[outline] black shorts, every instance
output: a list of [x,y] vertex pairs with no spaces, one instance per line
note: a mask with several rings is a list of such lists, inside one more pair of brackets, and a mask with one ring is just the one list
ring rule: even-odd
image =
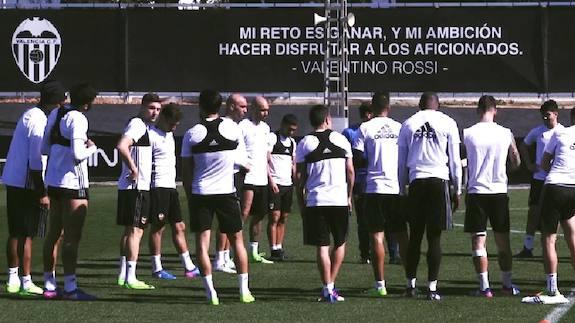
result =
[[39,204],[40,197],[38,193],[32,190],[22,188],[6,186],[6,201],[7,209],[8,229],[10,237],[42,237],[45,235],[48,210]]
[[182,221],[181,208],[177,189],[173,188],[154,188],[150,190],[150,223],[166,223],[174,224]]
[[118,190],[117,213],[117,224],[123,226],[127,226],[143,228],[147,225],[150,220],[150,191],[128,190]]
[[339,247],[347,241],[347,237],[349,225],[350,209],[346,206],[320,206],[316,207],[307,207],[302,218],[303,222],[304,236],[304,244],[316,246],[330,246],[330,235],[333,236],[333,242],[335,247]]
[[281,211],[281,213],[290,213],[292,208],[293,200],[293,186],[284,186],[278,185],[279,191],[277,194],[273,193],[271,186],[268,192],[269,196],[269,210],[274,211]]
[[268,186],[259,186],[248,184],[243,184],[243,191],[253,191],[253,198],[251,208],[249,214],[254,215],[262,216],[268,213],[268,207],[269,203],[268,198]]
[[541,215],[541,233],[552,234],[556,233],[559,222],[570,219],[574,215],[575,209],[575,187],[562,186],[551,184],[545,184],[542,192]]
[[531,182],[529,196],[528,201],[528,205],[531,206],[538,205],[540,201],[542,190],[544,185],[544,181],[531,178]]
[[485,232],[487,229],[487,222],[488,218],[494,232],[501,233],[509,233],[510,227],[509,204],[509,199],[506,193],[500,194],[466,194],[466,206],[464,231],[472,233]]
[[190,220],[190,227],[193,232],[200,232],[211,229],[214,214],[217,216],[220,232],[229,234],[236,233],[242,230],[242,223],[240,206],[236,194],[232,194],[212,195],[202,195],[192,194],[188,201]]
[[443,230],[452,229],[453,225],[452,218],[451,201],[449,192],[448,181],[437,178],[426,178],[424,179],[417,179],[410,183],[407,204],[408,202],[408,223],[424,223],[428,229],[435,230]]
[[89,200],[89,191],[87,188],[78,190],[65,188],[56,187],[48,186],[48,196],[52,199],[58,200],[65,199],[82,199]]
[[370,233],[388,231],[392,233],[403,232],[407,231],[407,224],[401,210],[401,196],[393,194],[386,194],[366,193],[364,196],[364,209],[366,217],[367,217],[368,229]]
[[234,185],[236,190],[236,194],[240,200],[242,197],[244,183],[246,173],[243,171],[241,170],[235,173],[234,174]]

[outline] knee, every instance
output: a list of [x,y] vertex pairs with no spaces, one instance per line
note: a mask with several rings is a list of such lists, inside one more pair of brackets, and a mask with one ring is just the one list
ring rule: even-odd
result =
[[179,223],[175,223],[172,227],[174,233],[179,235],[185,233],[186,226],[184,222],[177,222]]

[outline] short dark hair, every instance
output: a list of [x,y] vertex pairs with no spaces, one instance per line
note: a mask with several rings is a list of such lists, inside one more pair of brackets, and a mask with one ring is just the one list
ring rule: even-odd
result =
[[329,108],[323,105],[315,105],[310,109],[309,116],[311,126],[315,128],[318,127],[325,122],[326,119],[329,115]]
[[557,102],[554,100],[547,100],[541,105],[540,109],[540,113],[553,112],[558,112],[559,108]]
[[482,96],[481,96],[478,102],[478,110],[482,112],[483,113],[487,111],[488,109],[492,108],[496,108],[496,100],[493,96],[489,95],[484,95]]
[[439,101],[437,93],[433,92],[425,92],[421,95],[419,103],[419,108],[422,110],[428,109],[427,102],[429,99],[434,98],[438,101]]
[[161,116],[171,123],[175,123],[180,121],[182,117],[182,113],[180,108],[178,104],[173,103],[169,103],[169,104],[164,105],[161,110],[160,115]]
[[220,93],[214,90],[209,89],[207,90],[203,90],[200,94],[199,99],[199,103],[200,109],[207,113],[212,114],[218,113],[223,101],[222,97]]
[[362,119],[366,118],[368,114],[372,113],[372,109],[370,104],[366,102],[363,102],[358,108],[359,115],[361,119]]
[[377,92],[372,96],[371,105],[371,109],[375,114],[381,113],[384,109],[389,108],[390,102],[390,97],[389,92]]
[[298,125],[298,121],[297,117],[293,114],[287,114],[285,115],[284,115],[281,121],[282,124],[289,125]]
[[86,104],[90,105],[94,100],[98,94],[98,93],[89,83],[85,82],[84,83],[80,83],[71,88],[70,93],[70,101],[72,106],[76,107],[80,107]]

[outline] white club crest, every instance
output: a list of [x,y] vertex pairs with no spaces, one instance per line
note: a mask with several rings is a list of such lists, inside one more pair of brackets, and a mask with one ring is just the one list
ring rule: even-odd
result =
[[45,80],[56,66],[61,53],[62,45],[62,41],[59,33],[52,23],[46,19],[34,17],[31,19],[25,19],[16,29],[12,38],[12,50],[15,61],[22,73],[33,83],[39,83]]

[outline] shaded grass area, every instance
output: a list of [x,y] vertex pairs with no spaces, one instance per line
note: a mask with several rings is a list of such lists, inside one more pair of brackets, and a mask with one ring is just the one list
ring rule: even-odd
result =
[[[315,249],[302,244],[301,218],[295,212],[288,221],[287,241],[284,245],[291,261],[272,265],[250,264],[250,285],[257,302],[246,305],[239,303],[236,275],[214,273],[215,284],[220,296],[221,307],[206,306],[203,286],[200,280],[185,280],[179,259],[172,245],[169,229],[164,236],[163,265],[179,277],[174,281],[159,281],[150,277],[151,269],[146,243],[142,244],[141,259],[138,266],[138,277],[154,284],[158,289],[150,291],[132,291],[115,286],[118,261],[118,248],[121,228],[115,225],[116,191],[114,187],[92,187],[90,207],[80,251],[80,259],[78,273],[80,287],[100,297],[97,301],[84,303],[11,298],[2,290],[0,294],[0,322],[21,320],[76,321],[177,321],[185,320],[214,321],[322,321],[345,320],[420,322],[451,322],[455,321],[482,322],[492,321],[517,322],[537,322],[554,308],[550,306],[521,304],[519,298],[499,296],[500,277],[492,235],[487,238],[490,263],[490,279],[495,292],[495,299],[474,298],[467,295],[478,287],[472,264],[469,237],[460,226],[443,235],[443,256],[439,287],[444,299],[437,304],[422,299],[406,299],[402,297],[405,281],[403,269],[397,265],[387,265],[386,275],[389,297],[382,299],[371,298],[365,295],[365,290],[373,285],[371,266],[359,264],[355,221],[353,217],[347,256],[336,285],[347,301],[333,305],[316,303],[321,287],[315,263]],[[534,293],[544,288],[544,275],[541,260],[541,247],[536,243],[536,258],[514,262],[514,279],[524,293]],[[511,205],[512,229],[524,230],[528,190],[511,191]],[[573,271],[569,263],[568,252],[563,241],[559,241],[560,266],[559,271],[560,287],[565,293],[573,284]],[[41,285],[41,239],[37,239],[34,246],[33,277],[37,284]],[[2,188],[0,195],[0,241],[5,241],[7,235],[5,205],[5,192]],[[418,285],[424,287],[426,283],[425,257],[421,258]],[[523,234],[512,234],[513,252],[519,251],[522,245]],[[572,309],[564,318],[564,322],[575,322],[575,313]],[[267,237],[262,237],[260,250],[267,251]],[[455,217],[455,223],[463,223],[463,212],[458,212]],[[6,260],[3,255],[0,259],[0,267],[6,268]],[[193,238],[190,234],[188,240],[193,252]],[[58,267],[59,281],[62,285],[61,267]],[[182,203],[185,215],[187,203]],[[7,275],[3,274],[1,279],[3,284]]]

